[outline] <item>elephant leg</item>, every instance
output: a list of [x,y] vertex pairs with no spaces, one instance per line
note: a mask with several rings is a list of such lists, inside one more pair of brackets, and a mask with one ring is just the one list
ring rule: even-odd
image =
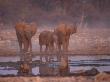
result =
[[67,44],[65,40],[64,40],[62,44],[63,48],[63,51],[66,51],[66,46]]
[[23,42],[24,44],[24,52],[28,52],[29,44],[29,42],[25,37]]
[[22,46],[22,42],[23,41],[19,40],[18,39],[20,50],[21,53],[23,51]]
[[66,45],[66,49],[68,52],[69,40],[67,40]]
[[58,45],[59,44],[55,43],[53,45],[53,49],[57,50],[58,48],[57,44]]
[[61,44],[58,44],[58,48],[60,52],[61,50]]
[[40,52],[42,52],[42,45],[40,45]]
[[51,44],[48,45],[48,50],[51,51]]
[[66,40],[63,44],[63,49],[64,51],[68,51],[68,45],[67,47],[68,44]]
[[66,39],[66,51],[68,51],[69,42],[70,36],[69,34]]
[[61,43],[57,43],[56,46],[56,50],[59,51],[57,50],[61,51]]
[[46,44],[45,52],[47,52],[49,46],[47,45]]
[[28,43],[26,44],[28,45],[27,48],[31,50],[28,51],[32,52],[32,41],[31,43],[32,34],[29,32],[25,32],[25,36],[27,40]]
[[54,51],[54,44],[52,44],[52,51]]
[[69,41],[69,37],[71,36],[66,36],[63,41],[63,47],[64,51],[68,51]]
[[16,33],[18,40],[19,45],[20,49],[20,52],[22,52],[22,38],[20,34],[18,33]]
[[45,56],[45,61],[48,62],[48,56]]
[[29,40],[30,52],[32,52],[32,46],[31,37]]
[[49,51],[53,51],[53,45],[52,42],[49,46]]
[[40,63],[42,63],[42,60],[43,56],[40,56]]

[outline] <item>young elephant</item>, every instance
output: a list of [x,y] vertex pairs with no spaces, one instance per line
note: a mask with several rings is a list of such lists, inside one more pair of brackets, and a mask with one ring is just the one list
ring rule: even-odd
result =
[[58,49],[61,50],[61,45],[63,47],[63,51],[68,51],[69,41],[70,37],[72,34],[77,32],[77,27],[72,25],[61,24],[55,29],[54,30],[54,31],[57,37],[58,37],[57,42]]
[[54,50],[54,46],[55,38],[54,33],[50,31],[44,31],[40,33],[39,38],[40,52],[42,52],[42,46],[45,45],[46,46],[45,51],[49,50],[48,49],[53,51]]
[[20,50],[20,52],[24,51],[22,52],[28,52],[29,47],[30,49],[30,53],[32,50],[32,45],[31,40],[32,36],[34,36],[37,30],[36,26],[33,24],[27,24],[23,22],[19,23],[17,23],[15,27],[16,33],[18,39]]

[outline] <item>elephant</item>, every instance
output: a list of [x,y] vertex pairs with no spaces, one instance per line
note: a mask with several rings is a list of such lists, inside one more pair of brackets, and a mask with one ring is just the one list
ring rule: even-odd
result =
[[57,28],[54,29],[54,33],[56,34],[57,38],[57,46],[59,51],[61,51],[61,45],[63,47],[63,51],[68,51],[69,41],[71,35],[77,32],[77,26],[76,25],[72,25],[61,23],[63,24],[59,24]]
[[24,22],[19,22],[21,23],[17,23],[15,26],[16,33],[19,45],[20,48],[20,52],[28,52],[28,51],[30,47],[30,52],[32,52],[32,45],[31,40],[32,38],[35,34],[37,30],[36,25],[34,23],[28,24]]
[[44,30],[46,31],[42,31],[39,36],[39,42],[40,48],[40,52],[42,52],[42,46],[45,45],[46,46],[45,51],[49,50],[52,51],[54,50],[54,46],[55,40],[54,32],[48,31]]

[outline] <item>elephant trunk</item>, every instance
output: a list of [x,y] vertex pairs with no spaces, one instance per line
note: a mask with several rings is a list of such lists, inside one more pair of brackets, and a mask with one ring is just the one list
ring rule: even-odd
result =
[[71,27],[74,27],[69,30],[71,31],[70,34],[73,34],[77,32],[77,26],[75,25]]
[[74,29],[74,33],[78,32],[77,31],[77,26],[75,25]]

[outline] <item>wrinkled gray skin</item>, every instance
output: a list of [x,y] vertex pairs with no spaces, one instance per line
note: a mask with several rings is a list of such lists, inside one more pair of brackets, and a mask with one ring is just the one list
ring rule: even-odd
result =
[[54,33],[50,31],[44,31],[40,33],[39,38],[40,52],[42,52],[42,47],[43,45],[46,46],[45,51],[49,51],[47,50],[52,51],[54,50],[55,37],[56,38],[54,35]]

